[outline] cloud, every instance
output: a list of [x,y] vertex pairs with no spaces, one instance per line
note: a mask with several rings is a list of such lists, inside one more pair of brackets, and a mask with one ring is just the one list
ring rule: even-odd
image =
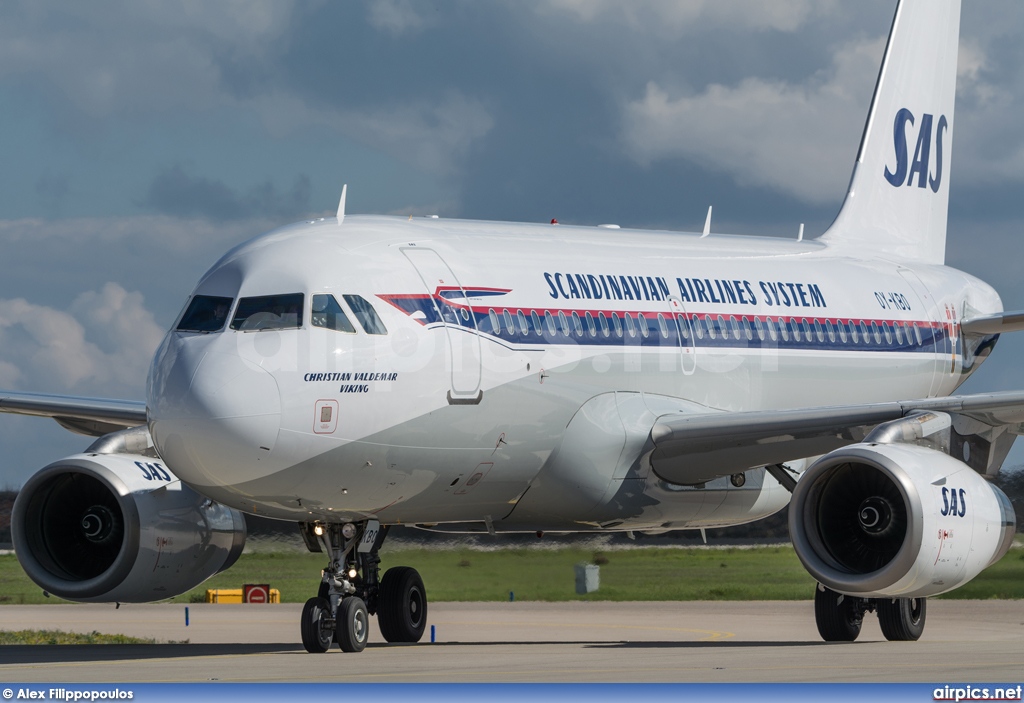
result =
[[371,0],[367,9],[367,19],[370,25],[379,30],[388,32],[396,36],[413,32],[420,31],[431,24],[431,20],[420,13],[409,0]]
[[[360,141],[422,169],[450,174],[471,145],[492,128],[494,121],[483,102],[453,87],[449,76],[425,86],[378,75],[384,68],[377,66],[357,67],[348,53],[319,52],[315,67],[297,48],[308,42],[309,21],[317,5],[271,0],[220,3],[186,2],[182,5],[148,0],[120,5],[116,20],[91,8],[27,2],[0,4],[0,83],[18,84],[52,102],[66,132],[112,129],[146,120],[221,118],[222,114],[253,116],[275,138],[297,138],[314,126]],[[274,195],[278,198],[267,211],[294,211],[293,203],[279,193],[231,193],[220,183],[194,178],[173,167],[159,176],[150,197],[158,211],[229,219],[250,208],[252,195]],[[407,0],[376,0],[368,5],[363,20],[378,31],[407,36],[429,26],[435,21]],[[336,91],[336,86],[354,80],[345,76],[350,71],[368,72],[373,86],[413,85],[413,94],[405,100],[388,90]],[[366,32],[367,25],[349,16],[343,8],[326,17],[341,24],[336,41],[347,46],[347,35]],[[193,209],[180,201],[165,209],[164,194],[176,198],[183,189],[195,197]],[[289,71],[305,75],[325,70],[328,82],[309,85]]]
[[287,94],[266,95],[258,100],[258,109],[271,133],[282,134],[294,129],[296,125],[322,126],[347,135],[423,171],[444,177],[453,176],[476,144],[491,131],[495,123],[491,112],[482,100],[472,98],[457,90],[446,90],[440,97],[419,99],[414,98],[382,105],[360,107],[316,105]]
[[272,183],[268,181],[253,187],[243,194],[236,191],[220,181],[191,175],[179,164],[162,170],[151,183],[143,205],[160,213],[181,218],[204,218],[215,221],[235,220],[256,217],[267,217],[285,219],[301,217],[309,214],[311,186],[309,177],[305,175],[298,176],[289,191],[282,192]]
[[985,197],[995,188],[1004,190],[1024,180],[1024,144],[1021,140],[1019,116],[1024,109],[1024,78],[1019,69],[1019,49],[1009,50],[992,39],[988,45],[975,38],[961,40],[958,65],[958,82],[953,154],[953,188],[963,186],[981,191],[981,197]]
[[[230,248],[281,224],[281,219],[257,218],[219,222],[201,218],[177,218],[165,215],[137,215],[129,217],[93,217],[89,218],[0,220],[0,250],[3,260],[3,274],[0,278],[0,299],[26,299],[35,305],[65,311],[82,292],[101,289],[103,282],[114,282],[124,290],[142,292],[147,302],[146,308],[162,328],[169,326],[183,305],[188,294],[204,272]],[[0,359],[8,358],[0,347]]]
[[[170,252],[179,257],[193,258],[202,251],[217,255],[230,246],[281,224],[280,218],[258,216],[255,212],[249,219],[221,223],[202,218],[177,217],[169,215],[143,215],[116,217],[84,217],[57,219],[27,218],[0,221],[0,246],[11,261],[13,252],[21,250],[39,252],[41,244],[47,243],[46,259],[56,271],[67,267],[90,252],[98,250],[105,257],[117,246],[119,254],[138,253],[151,261]],[[66,261],[62,258],[66,253],[73,258]],[[112,266],[120,268],[119,262],[111,262]]]
[[760,30],[775,30],[789,32],[799,29],[810,17],[827,13],[835,8],[836,0],[775,0],[768,2],[761,0],[652,0],[624,3],[617,0],[548,0],[537,5],[540,11],[564,13],[586,22],[605,21],[623,22],[633,30],[658,33],[687,34],[706,30],[710,26]]
[[69,393],[73,392],[141,395],[151,358],[164,333],[146,308],[141,293],[127,291],[115,283],[107,283],[98,290],[82,293],[66,311],[31,303],[23,299],[0,300],[0,377],[8,387]]
[[731,87],[714,83],[698,94],[673,97],[656,83],[648,82],[644,97],[625,105],[621,143],[630,157],[640,164],[675,158],[690,159],[712,169],[730,174],[739,185],[770,188],[814,204],[831,203],[846,187],[856,148],[877,68],[884,44],[880,40],[842,45],[834,54],[831,68],[800,84],[750,77]]
[[406,161],[424,170],[450,174],[469,153],[474,143],[488,133],[494,125],[494,120],[481,101],[469,98],[456,91],[451,91],[438,102],[418,101],[377,111],[348,114],[346,121],[346,130]]
[[85,5],[29,1],[5,3],[0,8],[0,76],[46,85],[52,92],[71,102],[82,114],[100,118],[117,113],[152,113],[189,104],[202,108],[220,103],[221,75],[232,64],[262,65],[281,49],[281,36],[289,29],[294,3],[289,0],[258,0],[209,3],[193,0],[173,4],[152,0],[115,4]]

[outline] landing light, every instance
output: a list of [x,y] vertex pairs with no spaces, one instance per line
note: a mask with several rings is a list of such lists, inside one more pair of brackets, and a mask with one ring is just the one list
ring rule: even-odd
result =
[[348,578],[350,579],[354,579],[358,575],[358,571],[354,568],[350,568],[348,572]]
[[315,525],[313,529],[315,535],[320,536],[324,535],[324,529],[322,525]]

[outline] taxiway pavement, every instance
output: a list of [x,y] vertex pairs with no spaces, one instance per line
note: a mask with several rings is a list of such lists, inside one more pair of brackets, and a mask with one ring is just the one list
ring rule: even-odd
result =
[[345,654],[336,648],[323,655],[306,654],[299,641],[300,605],[189,605],[189,626],[185,625],[185,605],[78,605],[0,606],[0,629],[61,629],[80,632],[120,633],[159,640],[156,645],[36,646],[0,646],[0,682],[279,682],[302,681],[419,682],[980,682],[1020,683],[1024,676],[1024,601],[930,601],[925,634],[919,642],[885,642],[874,615],[869,615],[858,642],[825,644],[818,639],[811,602],[714,602],[430,603],[428,622],[435,627],[436,643],[429,643],[430,629],[418,645],[386,645],[374,624],[369,647],[361,654]]

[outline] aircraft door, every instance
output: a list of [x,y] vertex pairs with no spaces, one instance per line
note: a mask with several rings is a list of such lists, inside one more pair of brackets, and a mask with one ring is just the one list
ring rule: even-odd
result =
[[960,316],[954,303],[944,303],[943,308],[944,316],[942,322],[946,337],[945,352],[946,350],[945,360],[942,364],[943,374],[948,378],[958,378],[962,372],[963,364],[962,344],[960,337]]
[[669,296],[668,301],[674,326],[669,328],[675,330],[676,338],[680,351],[682,372],[686,375],[692,375],[696,368],[696,349],[692,322],[687,313],[685,306],[681,300],[674,296]]
[[417,272],[445,329],[446,341],[446,358],[450,371],[450,387],[448,398],[450,404],[478,403],[482,399],[481,380],[481,349],[475,318],[471,311],[469,298],[455,274],[439,254],[429,248],[407,247],[400,249]]

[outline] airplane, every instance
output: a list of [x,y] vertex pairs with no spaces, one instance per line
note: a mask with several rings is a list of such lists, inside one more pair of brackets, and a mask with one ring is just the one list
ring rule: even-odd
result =
[[950,396],[989,357],[1001,333],[1024,329],[1024,312],[1006,312],[994,288],[944,264],[960,11],[960,0],[899,0],[846,198],[834,223],[814,240],[693,233],[543,224],[346,215],[344,188],[336,215],[285,226],[231,249],[203,275],[155,355],[144,402],[0,392],[0,411],[51,417],[69,430],[97,438],[84,452],[50,463],[27,481],[13,506],[12,531],[17,555],[29,578],[52,595],[83,602],[149,602],[179,595],[236,562],[245,541],[245,513],[296,522],[309,550],[327,553],[321,584],[303,607],[299,632],[308,652],[363,650],[374,615],[387,642],[419,642],[427,622],[427,590],[415,569],[396,565],[381,575],[379,549],[394,524],[450,533],[653,533],[734,525],[767,517],[788,505],[794,550],[816,582],[813,614],[825,641],[853,641],[872,611],[888,640],[917,640],[925,628],[927,598],[963,585],[1008,552],[1017,522],[1008,498],[991,482],[1024,424],[1024,391]]

